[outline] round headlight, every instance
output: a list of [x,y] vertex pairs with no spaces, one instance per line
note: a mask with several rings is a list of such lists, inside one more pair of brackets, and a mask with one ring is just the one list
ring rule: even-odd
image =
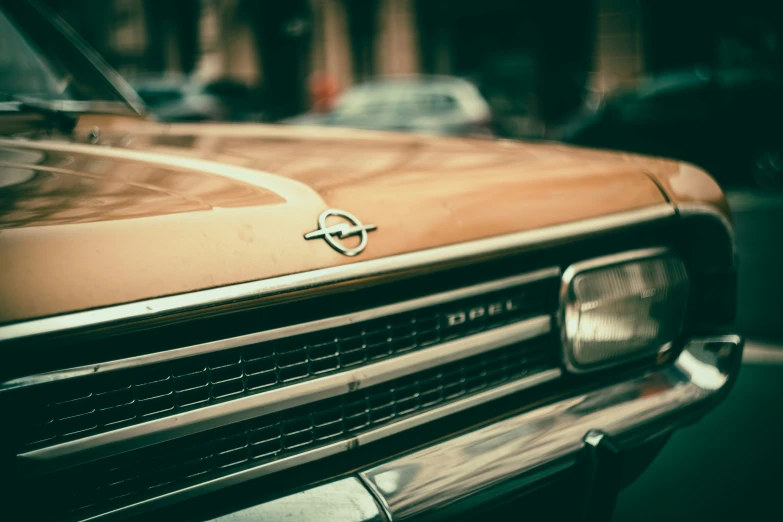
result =
[[572,265],[564,272],[561,293],[560,323],[564,349],[564,358],[567,368],[575,373],[597,369],[653,354],[676,339],[682,329],[688,298],[688,276],[683,262],[666,249],[658,248],[631,252],[599,258]]

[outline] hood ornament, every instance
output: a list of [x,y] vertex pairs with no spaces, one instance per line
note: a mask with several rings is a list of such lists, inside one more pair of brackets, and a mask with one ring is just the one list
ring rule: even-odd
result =
[[[339,209],[329,209],[320,214],[318,221],[318,229],[304,235],[305,240],[317,239],[323,237],[326,241],[333,249],[342,254],[350,257],[358,255],[366,248],[368,239],[368,232],[376,230],[378,226],[372,225],[363,225],[360,220],[350,213]],[[359,245],[353,248],[346,247],[340,240],[356,235],[360,235],[360,241]],[[332,216],[342,218],[343,222],[327,226],[326,219]]]

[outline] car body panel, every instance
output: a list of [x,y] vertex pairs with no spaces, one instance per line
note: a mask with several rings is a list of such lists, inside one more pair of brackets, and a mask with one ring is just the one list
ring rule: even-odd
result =
[[[107,188],[116,175],[137,181],[152,172],[155,188],[122,185],[120,203],[87,209],[92,218],[58,221],[52,217],[5,227],[0,235],[5,267],[0,283],[0,322],[12,322],[296,273],[561,224],[661,204],[667,200],[646,173],[643,159],[554,145],[439,138],[335,129],[253,125],[165,125],[125,117],[84,116],[75,134],[77,142],[98,125],[104,146],[53,140],[3,140],[3,151],[45,156],[50,164],[59,162]],[[318,215],[328,208],[345,209],[379,230],[371,232],[367,249],[355,259],[342,256],[322,241],[305,241],[302,236],[316,228]],[[35,199],[44,207],[58,204],[43,200],[70,195],[63,186],[50,194],[14,192],[10,206],[23,207]],[[36,168],[36,161],[14,163],[12,168]],[[67,205],[76,208],[90,204],[70,198]],[[204,193],[228,191],[212,201]]]
[[219,208],[233,208],[283,203],[284,199],[272,191],[240,181],[196,171],[188,171],[137,161],[102,157],[86,152],[32,149],[11,146],[0,148],[0,163],[4,172],[3,184],[5,197],[1,205],[0,228],[13,228],[107,221],[174,214]]
[[702,169],[694,165],[684,162],[678,163],[676,169],[663,169],[649,172],[665,192],[671,201],[679,206],[686,205],[703,205],[719,213],[731,221],[731,211],[722,190],[716,181]]

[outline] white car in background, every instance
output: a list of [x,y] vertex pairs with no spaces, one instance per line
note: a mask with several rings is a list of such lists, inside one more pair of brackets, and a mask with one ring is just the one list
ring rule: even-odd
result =
[[446,76],[406,76],[402,77],[382,77],[352,86],[339,98],[333,111],[325,114],[309,113],[285,120],[284,123],[322,125],[443,135],[489,137],[494,135],[491,109],[474,84],[463,79]]

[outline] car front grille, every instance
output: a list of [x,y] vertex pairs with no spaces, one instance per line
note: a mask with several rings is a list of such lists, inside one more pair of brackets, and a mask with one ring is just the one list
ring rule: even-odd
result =
[[[57,443],[257,393],[320,376],[324,376],[517,322],[537,314],[546,314],[551,303],[551,281],[541,281],[517,287],[359,323],[266,342],[112,372],[33,388],[16,400],[26,405],[17,422],[21,447],[30,448]],[[485,315],[450,326],[448,317],[456,315],[458,319],[471,310],[484,310]],[[490,306],[498,307],[499,312],[492,316],[486,312]]]
[[83,518],[154,502],[203,483],[216,484],[242,474],[244,480],[298,464],[297,459],[351,449],[350,444],[363,444],[504,395],[559,375],[558,338],[551,325],[558,300],[559,268],[553,267],[390,303],[250,333],[182,347],[174,341],[174,348],[120,360],[17,378],[0,386],[4,417],[18,429],[7,435],[21,480],[14,485],[25,491],[47,491],[49,499],[35,515],[41,519]]
[[339,441],[453,402],[466,397],[553,367],[556,363],[553,336],[538,338],[349,394],[160,444],[49,475],[39,487],[61,496],[58,505],[72,512],[99,506],[103,508],[126,499],[130,502],[145,495],[162,493],[294,455]]

